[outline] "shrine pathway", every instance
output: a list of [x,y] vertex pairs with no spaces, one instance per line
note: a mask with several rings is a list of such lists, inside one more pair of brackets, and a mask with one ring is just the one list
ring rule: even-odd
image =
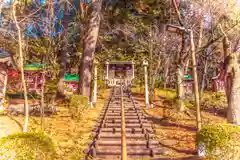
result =
[[0,138],[1,138],[8,135],[13,133],[16,132],[20,132],[21,130],[17,123],[15,122],[7,116],[0,116]]

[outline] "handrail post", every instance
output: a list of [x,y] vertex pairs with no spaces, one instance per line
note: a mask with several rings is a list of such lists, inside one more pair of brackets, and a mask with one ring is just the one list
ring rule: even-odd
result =
[[125,117],[124,106],[123,91],[122,84],[121,86],[121,116],[122,114],[121,119],[121,148],[122,146],[121,151],[121,160],[127,160],[127,149],[126,136],[125,121]]

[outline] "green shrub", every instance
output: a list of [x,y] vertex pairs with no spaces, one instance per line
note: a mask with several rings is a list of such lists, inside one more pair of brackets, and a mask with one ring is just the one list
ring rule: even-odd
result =
[[72,117],[76,119],[80,119],[83,112],[87,107],[88,105],[89,100],[88,97],[87,97],[80,95],[71,95],[69,98],[69,106]]
[[51,139],[41,133],[16,133],[11,135],[10,135],[1,139],[0,140],[0,159],[3,160],[52,160],[54,159],[56,154],[55,149],[55,147]]
[[176,97],[176,91],[173,89],[168,88],[170,89],[158,89],[157,93],[158,95],[166,98],[167,99],[175,99]]
[[212,125],[207,125],[202,127],[201,131],[198,133],[197,138],[197,144],[198,148],[202,144],[204,144],[206,155],[206,157],[212,160],[228,160],[233,159],[235,158],[240,159],[240,148],[240,140],[239,142],[240,134],[240,127],[228,124],[210,124]]
[[106,88],[105,81],[103,80],[97,80],[97,83],[98,89],[102,89]]
[[201,101],[201,105],[203,109],[214,108],[222,109],[226,108],[227,104],[227,100],[225,94],[220,92],[221,93],[217,92],[205,92],[202,94]]
[[57,89],[57,85],[58,81],[56,78],[56,80],[46,81],[45,86],[45,92],[55,93]]

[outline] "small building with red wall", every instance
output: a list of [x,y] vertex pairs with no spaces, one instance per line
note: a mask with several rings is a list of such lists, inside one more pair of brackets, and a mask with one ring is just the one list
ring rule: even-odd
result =
[[193,94],[193,82],[194,82],[191,76],[189,75],[184,75],[183,83],[184,89],[185,97],[191,97]]
[[0,52],[0,107],[1,107],[5,100],[6,88],[7,88],[8,70],[10,63],[9,65],[10,61],[10,54],[2,50]]

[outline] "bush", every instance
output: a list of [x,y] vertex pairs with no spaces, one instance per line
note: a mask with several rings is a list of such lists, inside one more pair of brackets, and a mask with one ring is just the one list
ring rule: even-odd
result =
[[225,94],[220,92],[221,93],[215,92],[207,92],[203,93],[203,94],[201,98],[201,104],[203,109],[213,108],[222,109],[226,108],[227,106],[227,100]]
[[72,117],[76,119],[80,119],[83,112],[87,107],[88,105],[88,101],[89,103],[88,97],[87,97],[80,95],[71,95],[69,98],[69,106]]
[[54,159],[56,154],[55,149],[55,147],[51,139],[41,133],[16,133],[11,135],[10,135],[1,139],[0,140],[0,159],[3,160],[52,160]]
[[202,145],[203,146],[205,154],[206,157],[212,160],[225,160],[236,159],[240,159],[240,140],[239,142],[240,134],[240,127],[228,124],[213,124],[211,125],[207,125],[202,127],[201,131],[198,133],[197,138],[197,145],[199,149]]
[[106,85],[104,80],[97,80],[97,83],[98,89],[102,89],[106,88]]

